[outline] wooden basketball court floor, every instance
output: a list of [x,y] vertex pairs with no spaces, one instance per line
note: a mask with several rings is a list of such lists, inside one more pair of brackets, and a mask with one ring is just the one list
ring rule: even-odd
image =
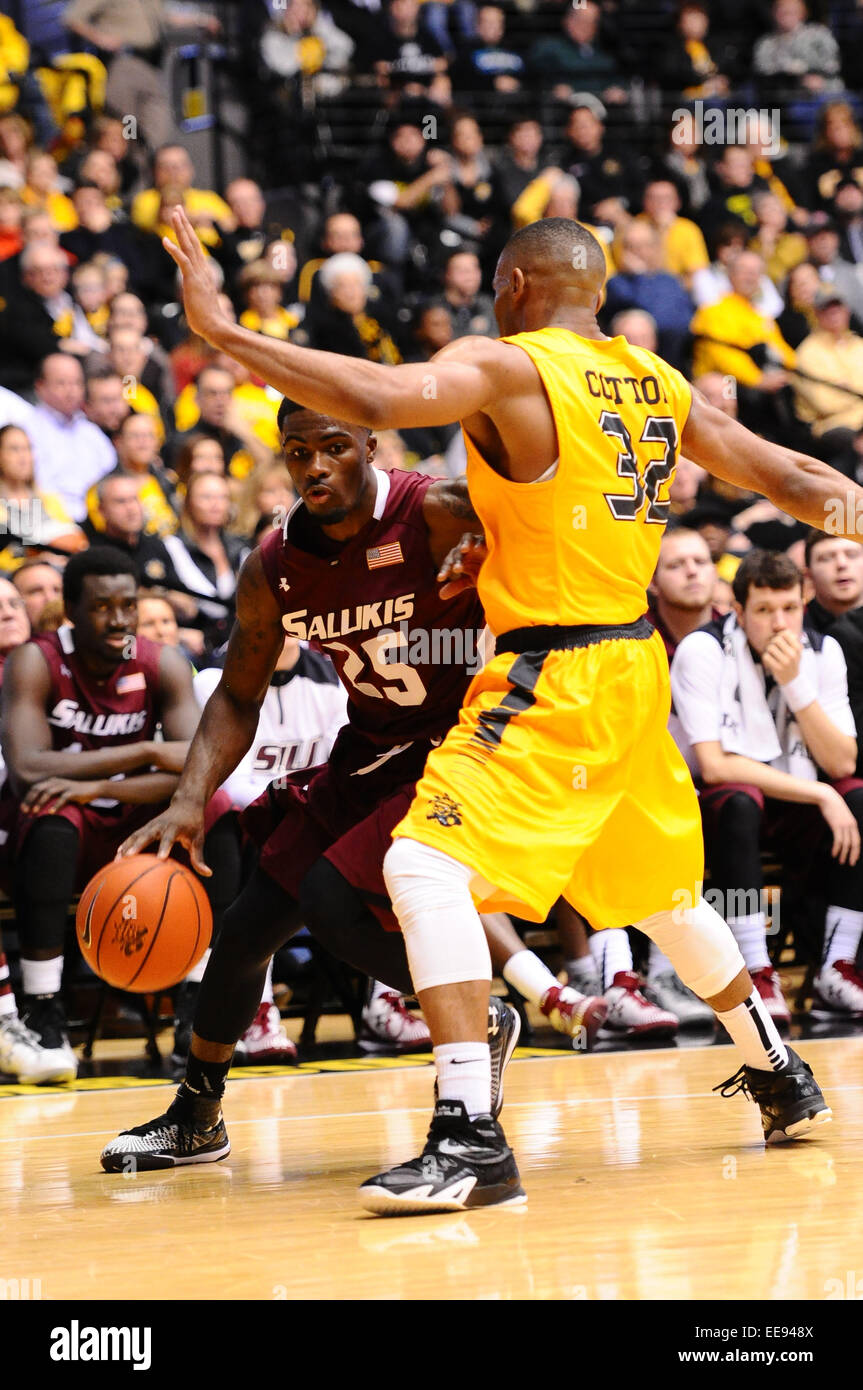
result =
[[42,1299],[316,1299],[413,1300],[822,1299],[841,1296],[863,1267],[863,1037],[808,1041],[799,1048],[815,1069],[836,1116],[814,1140],[764,1149],[757,1109],[740,1096],[724,1101],[710,1089],[736,1069],[736,1051],[716,1046],[590,1055],[516,1055],[507,1073],[504,1120],[530,1198],[526,1209],[384,1219],[364,1215],[354,1193],[364,1178],[419,1151],[429,1119],[432,1079],[428,1058],[382,1070],[263,1075],[231,1082],[225,1109],[233,1153],[222,1163],[127,1177],[101,1173],[97,1156],[107,1138],[164,1110],[174,1089],[165,1083],[4,1096],[0,1105],[0,1280],[37,1281]]

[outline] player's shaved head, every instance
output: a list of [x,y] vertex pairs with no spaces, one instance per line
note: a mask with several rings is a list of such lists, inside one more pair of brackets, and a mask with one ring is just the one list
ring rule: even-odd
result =
[[503,335],[540,328],[554,321],[562,323],[569,312],[593,318],[598,307],[607,272],[604,252],[598,240],[580,223],[568,218],[545,218],[520,229],[510,237],[500,256],[494,278],[495,307],[499,327]]
[[514,233],[504,247],[500,261],[509,267],[518,266],[524,271],[558,281],[562,288],[573,287],[584,291],[592,297],[601,292],[606,276],[606,261],[600,242],[579,222],[566,218],[547,218],[530,224]]

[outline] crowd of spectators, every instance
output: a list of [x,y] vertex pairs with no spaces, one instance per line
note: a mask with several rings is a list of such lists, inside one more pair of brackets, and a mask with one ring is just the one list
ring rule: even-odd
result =
[[[490,275],[510,231],[544,216],[579,218],[603,245],[609,272],[600,325],[666,357],[717,405],[766,437],[829,462],[849,479],[863,478],[863,10],[851,1],[743,3],[523,0],[477,5],[467,0],[297,0],[249,7],[234,56],[244,58],[250,123],[244,174],[213,188],[186,149],[163,67],[172,29],[234,41],[212,14],[133,0],[122,6],[73,0],[31,63],[26,36],[0,16],[0,512],[0,633],[4,654],[39,626],[61,623],[60,575],[70,553],[109,544],[132,565],[140,592],[155,591],[145,622],[205,667],[230,631],[237,574],[249,549],[294,500],[275,425],[279,395],[187,330],[173,262],[161,242],[174,236],[171,209],[184,206],[209,257],[214,295],[242,325],[267,336],[388,364],[425,361],[459,335],[496,333]],[[841,646],[854,680],[859,679],[863,578],[828,603],[813,590],[812,537],[757,492],[728,487],[681,459],[671,493],[671,524],[702,545],[713,589],[690,609],[705,623],[745,607],[751,587],[807,585],[827,624],[845,615]],[[379,463],[458,475],[465,459],[456,425],[388,433],[380,442]],[[825,1003],[844,1015],[863,1018],[863,988],[849,943],[857,890],[841,885],[842,947],[856,1006]],[[732,589],[740,564],[751,551],[781,552],[798,570],[757,568],[748,588]],[[689,604],[673,592],[659,603],[671,615]],[[340,144],[332,130],[361,122]],[[767,970],[760,945],[749,963]]]

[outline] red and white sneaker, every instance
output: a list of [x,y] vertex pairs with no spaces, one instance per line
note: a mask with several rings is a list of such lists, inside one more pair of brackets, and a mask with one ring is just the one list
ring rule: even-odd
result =
[[236,1046],[233,1059],[234,1065],[285,1065],[297,1063],[298,1058],[297,1049],[284,1030],[279,1012],[274,1004],[263,1001],[260,1005],[253,1021]]
[[774,1023],[789,1027],[791,1022],[791,1014],[784,997],[778,974],[770,965],[750,973],[753,983]]
[[836,960],[828,966],[822,966],[813,983],[813,997],[811,1011],[813,1017],[824,1019],[849,1020],[863,1019],[863,979],[854,962],[849,960]]
[[678,1030],[678,1019],[674,1014],[650,1002],[639,989],[639,976],[631,971],[619,971],[614,976],[611,987],[606,990],[604,998],[608,1006],[608,1012],[605,1024],[607,1030],[628,1038],[673,1038]]
[[549,988],[541,999],[539,1007],[555,1029],[574,1040],[574,1046],[587,1050],[591,1045],[598,1031],[605,1021],[608,1011],[608,1005],[604,996],[589,996],[582,994],[570,986],[555,986]]
[[386,991],[376,996],[362,1010],[362,1027],[358,1040],[359,1047],[366,1052],[394,1050],[409,1052],[431,1049],[431,1037],[423,1018],[408,1009],[397,991]]

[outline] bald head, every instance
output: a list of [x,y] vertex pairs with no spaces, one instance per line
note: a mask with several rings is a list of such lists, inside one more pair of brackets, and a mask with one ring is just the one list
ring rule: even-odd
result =
[[606,277],[605,256],[599,242],[582,224],[571,219],[551,217],[532,223],[512,235],[501,253],[494,279],[496,313],[501,333],[505,335],[543,325],[561,310],[594,316]]

